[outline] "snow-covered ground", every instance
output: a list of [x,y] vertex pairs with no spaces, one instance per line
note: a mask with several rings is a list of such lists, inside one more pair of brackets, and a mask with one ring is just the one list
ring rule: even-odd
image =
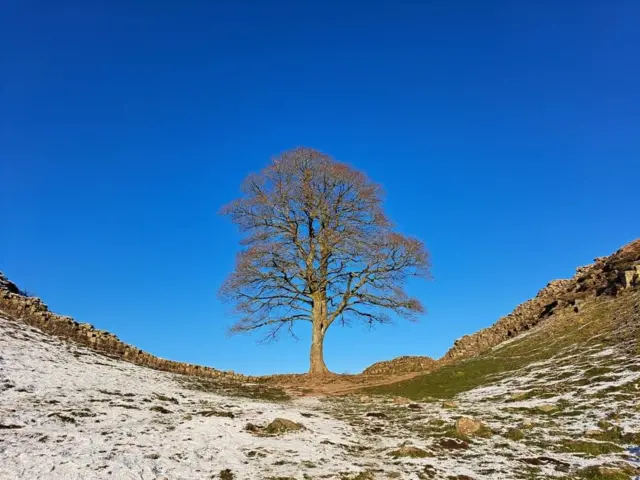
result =
[[[351,461],[336,444],[348,442],[353,430],[344,423],[317,412],[317,400],[307,399],[284,403],[267,403],[185,389],[173,374],[157,371],[104,357],[82,347],[62,342],[24,325],[0,318],[0,479],[95,479],[100,478],[135,479],[184,479],[217,478],[221,470],[230,469],[237,478],[260,478],[271,475],[285,476],[298,474],[300,462],[313,462],[318,471],[328,474],[351,469]],[[307,430],[274,437],[259,437],[244,430],[247,423],[263,424],[280,416],[304,424]],[[215,415],[231,413],[234,418]]]
[[[614,410],[621,414],[610,419],[627,431],[640,431],[640,411],[634,408],[633,396],[601,397],[593,384],[548,398],[513,398],[514,392],[524,392],[554,384],[549,378],[564,372],[547,361],[526,372],[458,396],[459,408],[445,408],[438,402],[411,404],[386,398],[356,396],[326,399],[301,399],[279,402],[269,402],[196,390],[185,387],[185,377],[141,367],[103,356],[83,347],[62,341],[0,315],[0,479],[212,479],[300,479],[307,478],[348,479],[405,478],[410,479],[443,478],[502,479],[563,477],[589,465],[623,465],[630,469],[633,459],[624,449],[595,456],[549,448],[563,440],[580,438]],[[462,415],[478,418],[495,432],[491,437],[467,439],[464,449],[446,440],[454,421]],[[257,435],[244,429],[248,423],[264,425],[279,417],[303,424],[305,430],[274,436]],[[639,363],[632,358],[624,360],[630,369],[612,372],[610,384],[622,386],[637,385],[640,375]],[[404,457],[396,458],[391,454],[403,445],[412,445],[423,450],[422,458]],[[507,432],[532,418],[525,441],[509,437]],[[547,404],[561,405],[559,414],[532,415],[528,411]],[[615,351],[591,355],[589,362],[606,362]]]

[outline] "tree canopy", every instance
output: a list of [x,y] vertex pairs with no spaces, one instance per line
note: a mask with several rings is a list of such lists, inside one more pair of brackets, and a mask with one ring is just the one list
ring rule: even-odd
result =
[[231,332],[244,332],[266,328],[268,338],[274,339],[283,330],[291,332],[295,322],[311,322],[312,328],[311,374],[327,372],[322,353],[322,346],[326,329],[336,322],[344,324],[354,321],[362,321],[371,326],[390,321],[390,314],[411,318],[424,311],[421,301],[408,295],[403,286],[410,276],[429,277],[429,257],[422,242],[396,232],[382,209],[382,188],[361,172],[318,151],[308,148],[298,148],[286,152],[275,158],[262,172],[248,176],[242,186],[243,196],[222,208],[222,213],[230,216],[244,234],[241,251],[237,257],[235,269],[229,276],[221,289],[222,297],[232,301],[240,317]]

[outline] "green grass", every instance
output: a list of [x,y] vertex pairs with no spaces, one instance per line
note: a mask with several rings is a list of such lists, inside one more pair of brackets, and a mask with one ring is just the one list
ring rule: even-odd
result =
[[597,456],[606,454],[622,452],[624,449],[618,445],[608,442],[598,442],[583,440],[563,440],[557,448],[560,452],[575,453],[581,453],[590,456]]
[[511,428],[503,435],[504,437],[514,441],[519,441],[524,439],[525,437],[524,433],[519,429],[515,428]]
[[557,392],[555,392],[541,388],[535,388],[528,391],[512,395],[509,399],[505,400],[508,402],[517,402],[526,400],[534,398],[551,398],[557,395]]
[[584,376],[588,378],[592,378],[601,376],[612,372],[613,370],[612,368],[604,366],[600,366],[596,367],[593,367],[589,369],[584,372]]
[[220,470],[219,477],[222,480],[233,480],[235,477],[233,473],[230,469],[226,469],[221,471]]
[[504,351],[494,355],[488,354],[472,359],[442,367],[434,372],[405,381],[394,384],[366,389],[368,393],[404,396],[411,399],[422,399],[428,397],[443,398],[451,398],[460,393],[489,383],[497,375],[507,373],[523,367],[530,363],[552,357],[555,352],[547,350],[523,355],[513,352],[514,356],[503,355]]
[[576,474],[577,478],[584,480],[628,480],[631,478],[629,474],[621,470],[615,469],[602,469],[597,466],[592,466],[579,470]]
[[[589,435],[589,437],[595,440],[625,444],[630,444],[635,445],[640,444],[640,432],[625,432],[621,427],[611,425],[613,426],[603,428],[602,431]],[[598,423],[601,428],[608,423],[602,421]]]
[[[560,364],[568,349],[577,346],[584,348],[604,348],[605,345],[618,343],[618,338],[609,338],[605,333],[613,331],[616,324],[615,318],[621,318],[622,314],[634,316],[632,298],[623,305],[617,299],[603,298],[594,302],[577,315],[568,310],[555,315],[541,330],[496,350],[487,352],[477,357],[444,366],[432,372],[404,381],[393,384],[363,389],[365,393],[401,396],[416,400],[430,398],[451,398],[460,393],[495,381],[509,373],[522,369],[521,373],[525,373],[526,367],[532,363],[551,359]],[[609,367],[595,368],[588,364],[580,367],[591,375],[595,375],[610,371]],[[547,375],[551,377],[555,374],[551,370]],[[574,364],[575,359],[570,359],[570,364]]]

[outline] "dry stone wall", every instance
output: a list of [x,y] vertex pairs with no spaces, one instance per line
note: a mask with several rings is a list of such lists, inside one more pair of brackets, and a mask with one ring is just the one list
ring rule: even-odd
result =
[[25,296],[16,285],[10,281],[0,271],[0,310],[6,313],[11,320],[22,321],[47,333],[81,344],[99,352],[137,364],[160,370],[190,375],[223,379],[247,381],[257,379],[227,371],[221,371],[213,368],[168,360],[157,357],[121,341],[113,334],[104,330],[100,330],[89,324],[77,322],[70,317],[58,315],[49,311],[48,307],[38,298]]
[[586,298],[603,295],[618,295],[626,289],[640,287],[640,238],[622,248],[610,256],[597,258],[593,264],[577,268],[576,273],[573,278],[566,280],[556,280],[551,282],[532,299],[520,305],[510,314],[500,319],[492,326],[471,335],[464,336],[456,341],[453,346],[440,361],[447,362],[475,356],[534,327],[541,322],[553,315],[556,310],[568,308],[578,312],[581,304]]

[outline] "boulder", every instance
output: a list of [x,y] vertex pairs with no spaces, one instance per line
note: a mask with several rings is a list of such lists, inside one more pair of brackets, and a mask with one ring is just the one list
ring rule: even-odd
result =
[[404,445],[398,449],[391,452],[390,455],[396,458],[404,457],[417,458],[423,458],[433,456],[433,455],[426,451],[420,448],[412,446],[408,446]]
[[636,265],[632,269],[620,272],[620,280],[622,284],[623,288],[630,288],[638,282],[640,275],[640,266]]
[[481,421],[468,417],[462,417],[455,421],[455,428],[457,433],[464,436],[472,436],[480,432],[485,426]]
[[0,290],[4,290],[10,293],[23,296],[23,294],[17,286],[12,282],[6,278],[2,272],[0,272]]
[[275,435],[299,431],[304,429],[304,426],[300,424],[287,419],[281,418],[277,418],[267,425],[264,432],[271,435]]

